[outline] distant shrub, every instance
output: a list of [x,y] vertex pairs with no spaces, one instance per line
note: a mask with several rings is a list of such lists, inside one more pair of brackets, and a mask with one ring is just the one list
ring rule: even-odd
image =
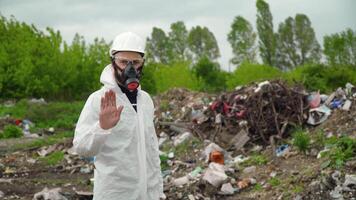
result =
[[234,89],[236,86],[248,84],[252,82],[258,82],[262,81],[267,80],[282,78],[283,74],[279,69],[270,66],[257,64],[243,63],[242,65],[235,69],[235,70],[231,75],[227,81],[227,85],[229,89]]
[[23,136],[23,134],[22,129],[14,125],[6,125],[4,129],[2,134],[0,134],[1,135],[0,138],[18,138],[22,136]]
[[298,149],[300,151],[305,153],[308,148],[309,148],[310,142],[310,137],[308,133],[300,129],[301,130],[296,130],[293,135],[293,145],[295,145]]

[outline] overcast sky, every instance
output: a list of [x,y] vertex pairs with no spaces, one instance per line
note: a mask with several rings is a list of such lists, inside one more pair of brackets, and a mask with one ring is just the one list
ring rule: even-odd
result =
[[[208,27],[214,34],[218,42],[221,54],[219,61],[223,69],[229,70],[228,62],[232,56],[232,52],[229,44],[227,41],[227,35],[234,17],[240,15],[246,18],[255,28],[256,15],[255,0],[181,0],[177,1],[169,0],[151,0],[143,1],[133,0],[129,1],[117,0],[108,0],[104,1],[100,0],[0,0],[0,14],[8,18],[12,14],[18,20],[33,24],[40,29],[47,27],[51,27],[57,30],[60,30],[61,34],[66,41],[71,42],[75,33],[83,35],[88,42],[92,42],[95,37],[103,37],[106,41],[110,41],[119,33],[125,31],[133,31],[145,38],[150,35],[153,27],[159,27],[168,32],[171,23],[181,20],[185,23],[188,29],[198,25]],[[274,29],[276,30],[279,23],[283,21],[289,16],[295,16],[296,13],[304,13],[310,18],[320,44],[324,35],[342,31],[349,27],[356,30],[356,0],[268,0],[273,17]],[[231,65],[230,70],[234,70]]]

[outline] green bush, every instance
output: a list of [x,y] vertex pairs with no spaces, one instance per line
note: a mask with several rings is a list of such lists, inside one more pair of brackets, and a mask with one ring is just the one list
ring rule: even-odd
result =
[[47,155],[47,156],[40,159],[43,162],[47,164],[52,166],[56,165],[61,162],[64,158],[64,153],[60,151],[56,151],[58,152],[54,152],[49,155]]
[[218,63],[214,62],[213,62],[206,57],[202,57],[193,67],[192,70],[196,76],[201,82],[202,83],[199,88],[200,91],[207,92],[215,92],[219,91],[226,90],[226,73],[220,69],[220,65]]
[[299,150],[300,151],[305,153],[309,148],[310,144],[310,138],[309,133],[306,132],[302,130],[296,130],[293,135],[293,145],[295,145]]
[[347,161],[355,157],[356,155],[356,139],[351,138],[347,136],[344,136],[340,138],[338,138],[334,136],[335,137],[328,138],[326,141],[326,145],[330,150],[322,154],[323,157],[327,156],[330,160],[329,164],[331,167],[338,168],[342,167],[345,163]]
[[257,64],[243,63],[243,64],[236,68],[227,81],[228,90],[229,89],[234,89],[236,86],[248,84],[254,82],[258,82],[266,80],[277,79],[282,77],[283,73],[278,69],[270,66]]
[[156,84],[157,92],[160,93],[164,92],[174,87],[183,87],[192,90],[198,90],[200,82],[198,80],[192,72],[189,67],[189,63],[185,62],[181,62],[183,63],[175,63],[169,66],[167,65],[160,64],[156,64],[156,69],[154,73],[154,77]]
[[318,64],[320,65],[312,65],[300,66],[293,70],[286,73],[284,78],[292,82],[301,82],[308,90],[315,91],[319,90],[323,93],[329,93],[333,91],[339,87],[345,87],[345,84],[348,82],[355,84],[356,82],[356,69],[351,66],[327,66]]
[[6,125],[4,129],[2,134],[0,134],[0,138],[18,138],[22,136],[23,136],[23,134],[22,129],[14,125]]

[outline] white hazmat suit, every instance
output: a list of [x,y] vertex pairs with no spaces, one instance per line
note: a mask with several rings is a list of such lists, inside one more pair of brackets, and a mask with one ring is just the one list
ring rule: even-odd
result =
[[[80,115],[75,131],[75,136],[73,142],[74,148],[78,154],[85,156],[95,156],[94,185],[94,200],[158,200],[163,194],[163,184],[161,175],[159,154],[157,137],[155,132],[153,120],[154,112],[154,106],[151,98],[147,93],[138,88],[137,99],[137,113],[134,109],[127,97],[118,86],[114,77],[114,71],[111,65],[106,66],[101,75],[100,80],[104,86],[99,90],[90,95]],[[114,91],[116,95],[116,105],[124,105],[123,110],[119,121],[115,127],[107,130],[102,129],[99,125],[99,116],[101,99],[109,89]]]

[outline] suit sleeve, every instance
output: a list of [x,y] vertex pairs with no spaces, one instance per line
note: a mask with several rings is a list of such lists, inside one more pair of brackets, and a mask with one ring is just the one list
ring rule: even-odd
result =
[[96,93],[92,93],[94,94],[90,95],[81,113],[75,129],[75,134],[73,142],[73,146],[75,151],[80,155],[85,156],[94,156],[99,153],[101,148],[105,142],[107,138],[111,133],[111,129],[105,130],[100,127],[99,122],[99,115],[100,101],[95,98]]

